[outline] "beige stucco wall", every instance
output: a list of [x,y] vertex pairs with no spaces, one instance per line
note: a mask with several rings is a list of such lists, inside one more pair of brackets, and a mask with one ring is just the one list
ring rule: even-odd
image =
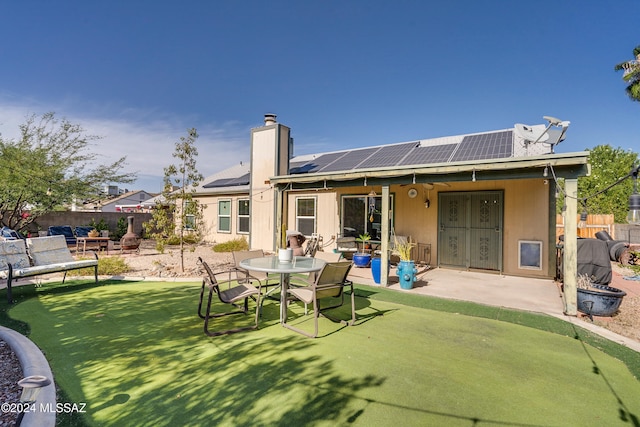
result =
[[[202,206],[206,206],[203,210],[203,221],[205,225],[203,236],[204,241],[211,243],[221,243],[241,237],[245,238],[249,241],[249,233],[238,233],[238,200],[243,199],[248,199],[248,194],[222,194],[218,196],[201,196],[196,198]],[[218,200],[231,200],[231,232],[218,232]]]
[[[414,242],[431,244],[431,266],[437,266],[438,242],[438,192],[500,190],[504,193],[503,270],[504,274],[537,277],[549,277],[548,253],[556,248],[549,242],[548,185],[541,179],[525,180],[488,181],[457,183],[450,183],[446,186],[436,184],[431,191],[419,184],[402,186],[398,185],[391,186],[390,192],[393,196],[393,224],[396,234],[410,236]],[[296,229],[295,200],[299,197],[311,197],[316,199],[316,230],[323,238],[326,252],[337,247],[331,237],[341,234],[340,213],[341,195],[367,195],[372,189],[381,195],[381,187],[368,187],[347,187],[334,190],[291,191],[287,193],[285,221],[289,230]],[[204,217],[207,227],[206,240],[210,242],[222,242],[247,235],[237,233],[237,201],[249,195],[228,194],[214,197],[200,197],[200,201],[208,206],[204,211]],[[274,224],[275,210],[275,192],[270,186],[265,186],[259,191],[254,190],[251,201],[251,247],[272,251],[276,236],[270,224]],[[518,240],[542,241],[543,252],[541,270],[518,269]],[[218,233],[217,203],[219,199],[232,201],[231,233]],[[415,198],[408,197],[408,191],[413,188],[419,192]],[[424,207],[427,196],[431,203],[429,208]]]
[[[394,228],[396,234],[410,236],[415,242],[431,244],[431,265],[437,266],[438,236],[438,192],[500,190],[504,193],[503,266],[504,274],[537,277],[549,277],[548,255],[550,250],[555,252],[555,247],[550,247],[548,240],[549,229],[548,200],[549,186],[541,179],[525,180],[489,181],[450,183],[446,186],[436,184],[431,191],[419,184],[402,186],[396,185],[390,187],[390,191],[393,196]],[[372,190],[381,195],[381,187],[369,187],[365,188],[359,187],[346,187],[331,191],[312,191],[289,193],[288,197],[289,207],[287,217],[287,224],[295,224],[295,197],[317,197],[317,232],[322,235],[325,243],[329,243],[331,237],[340,234],[340,195],[367,195]],[[518,269],[518,240],[541,241],[543,249],[542,270]],[[407,193],[412,187],[419,192],[415,198],[410,198]],[[427,196],[431,203],[429,208],[424,207]],[[332,250],[336,244],[329,244],[325,250]]]

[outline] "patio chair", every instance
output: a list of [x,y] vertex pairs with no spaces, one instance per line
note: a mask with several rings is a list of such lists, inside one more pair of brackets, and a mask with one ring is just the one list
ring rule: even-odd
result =
[[[285,320],[283,326],[306,336],[314,338],[318,336],[318,319],[321,315],[333,321],[340,321],[330,317],[323,313],[324,311],[339,307],[344,304],[344,288],[349,286],[351,293],[351,319],[348,321],[340,320],[341,323],[351,326],[355,323],[355,295],[353,289],[353,283],[347,279],[348,274],[352,266],[352,262],[328,262],[323,268],[313,284],[305,287],[293,287],[288,289],[288,294],[306,304],[312,304],[314,317],[315,331],[313,334],[293,326]],[[320,299],[330,299],[340,298],[340,302],[336,304],[320,308]]]
[[[324,261],[328,263],[333,263],[338,262],[343,259],[341,252],[331,252],[317,251],[313,257]],[[308,274],[308,284],[313,284],[320,272],[313,272]]]
[[[243,280],[249,279],[249,281],[259,281],[266,292],[265,296],[269,296],[280,284],[280,276],[266,273],[264,272],[253,271],[250,273],[246,270],[240,267],[240,262],[246,259],[255,258],[260,258],[264,257],[264,252],[260,249],[256,250],[238,251],[233,251],[232,254],[234,261],[235,270],[238,272],[238,279],[242,281]],[[270,287],[274,287],[270,290],[268,288]]]
[[[214,273],[210,266],[203,260],[199,257],[197,262],[205,268],[205,274],[203,278],[198,309],[198,314],[200,318],[204,319],[204,333],[209,336],[216,336],[235,333],[258,328],[261,289],[259,284],[257,288],[251,284],[246,279],[244,283],[238,283],[236,269]],[[225,316],[248,313],[248,301],[250,298],[256,300],[255,324],[248,326],[216,331],[209,330],[209,324],[212,319],[220,318]],[[213,294],[215,293],[222,303],[231,305],[238,309],[233,311],[216,313],[212,313]],[[209,289],[205,314],[202,313],[205,289],[206,286]],[[236,303],[243,301],[242,307]]]

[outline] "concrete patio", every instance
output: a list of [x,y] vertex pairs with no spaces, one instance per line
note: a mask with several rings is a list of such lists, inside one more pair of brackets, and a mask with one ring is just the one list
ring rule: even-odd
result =
[[[417,280],[411,290],[402,290],[395,275],[395,267],[391,268],[389,275],[390,288],[398,291],[473,302],[481,304],[540,313],[556,317],[598,334],[620,344],[640,352],[640,343],[577,317],[564,315],[563,302],[559,283],[549,279],[537,279],[471,271],[436,268],[432,269],[418,266]],[[640,295],[640,282],[624,280],[619,274],[615,274],[610,286],[625,290],[628,296],[633,297]],[[380,286],[373,281],[370,268],[352,268],[349,278],[356,283],[372,286]]]

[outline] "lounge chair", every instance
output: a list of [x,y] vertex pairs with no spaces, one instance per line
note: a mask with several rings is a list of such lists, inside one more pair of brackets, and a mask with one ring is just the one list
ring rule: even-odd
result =
[[[309,337],[314,338],[318,336],[318,319],[321,314],[333,321],[338,321],[326,315],[323,312],[330,309],[340,307],[344,302],[344,288],[349,286],[351,293],[351,319],[348,321],[339,321],[344,324],[351,325],[355,324],[355,295],[353,289],[353,283],[347,279],[348,274],[352,266],[352,262],[330,262],[325,265],[312,285],[304,287],[290,287],[287,292],[290,296],[301,301],[306,304],[313,304],[313,310],[315,329],[313,334],[293,326],[285,321],[283,326]],[[340,298],[340,302],[336,304],[321,308],[320,305],[320,300],[330,298]]]
[[[203,278],[198,309],[198,314],[200,318],[204,319],[204,333],[209,336],[217,336],[255,329],[258,327],[261,290],[260,285],[257,288],[250,284],[248,280],[243,283],[238,283],[237,276],[237,269],[214,273],[208,264],[199,257],[197,262],[205,268],[205,274]],[[255,299],[256,303],[255,324],[248,326],[235,328],[218,331],[213,331],[209,330],[209,326],[210,320],[236,314],[248,314],[248,299]],[[239,310],[227,312],[212,313],[213,294],[215,293],[222,303],[231,305]],[[205,288],[209,288],[205,315],[202,313]],[[243,302],[243,306],[239,306],[235,303]]]
[[77,242],[76,236],[74,235],[73,230],[70,226],[67,225],[63,226],[50,226],[48,229],[48,236],[63,235],[66,240],[67,246],[76,246]]

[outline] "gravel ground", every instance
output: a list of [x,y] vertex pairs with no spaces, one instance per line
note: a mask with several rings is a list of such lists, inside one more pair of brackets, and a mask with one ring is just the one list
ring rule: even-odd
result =
[[[21,390],[17,383],[23,376],[22,369],[18,360],[15,354],[6,342],[0,340],[0,405],[6,403],[15,403],[19,402]],[[4,409],[0,413],[0,427],[11,426],[15,425],[17,414]]]

